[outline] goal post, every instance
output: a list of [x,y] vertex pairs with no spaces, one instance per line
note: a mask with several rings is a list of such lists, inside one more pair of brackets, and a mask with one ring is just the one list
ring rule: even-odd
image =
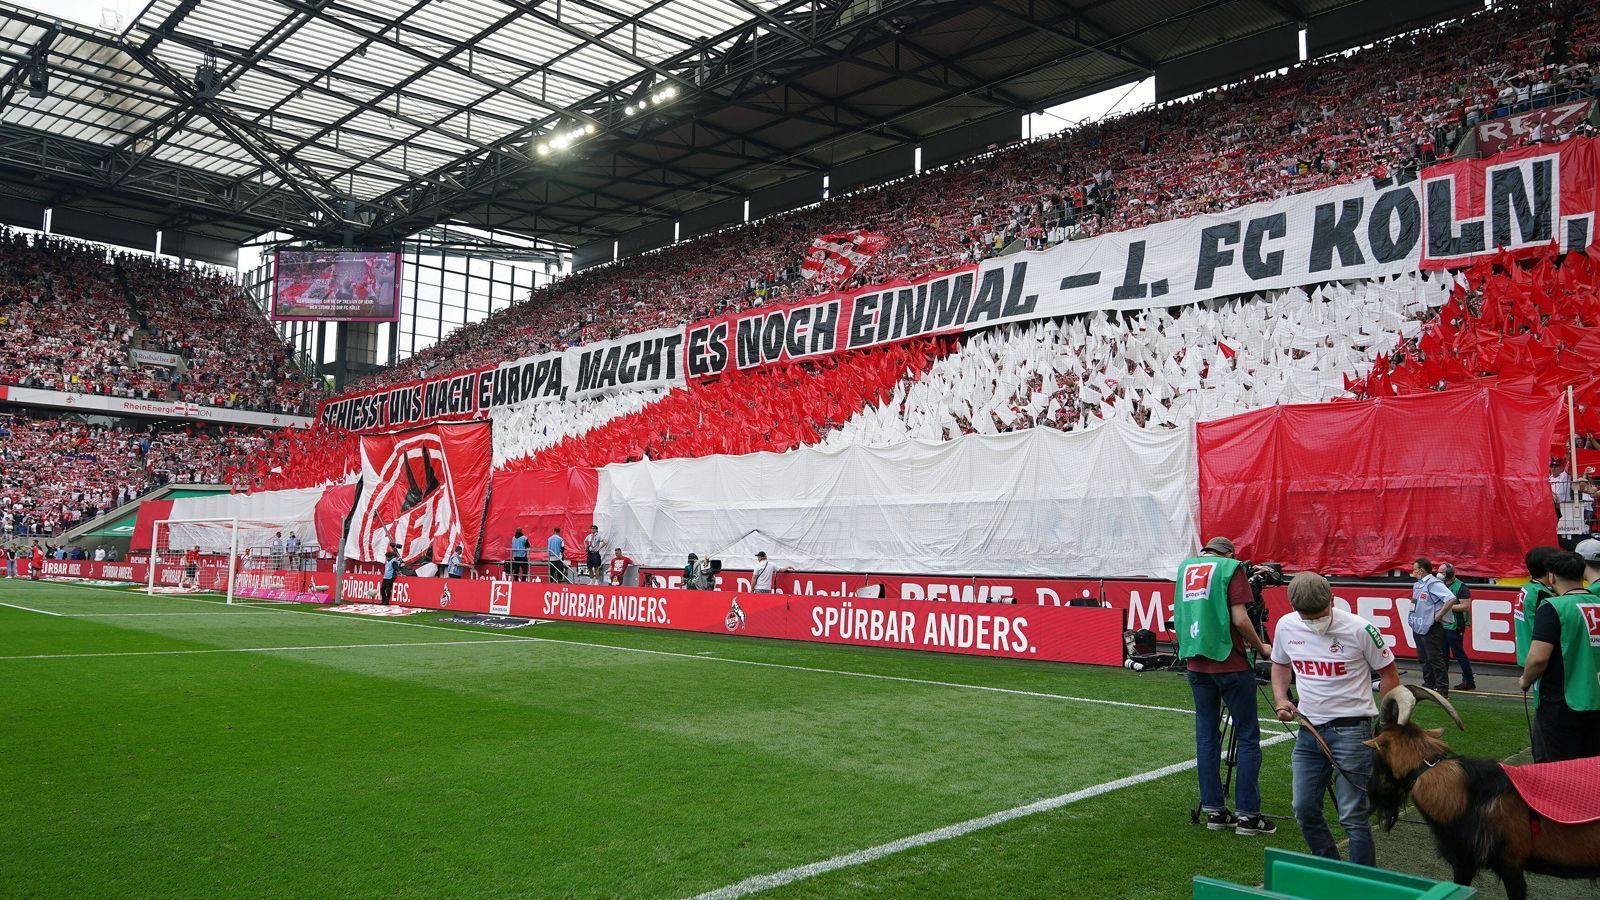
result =
[[154,523],[147,577],[147,594],[194,592],[211,592],[225,595],[227,603],[233,604],[239,552],[238,521],[235,517],[207,519],[163,519]]

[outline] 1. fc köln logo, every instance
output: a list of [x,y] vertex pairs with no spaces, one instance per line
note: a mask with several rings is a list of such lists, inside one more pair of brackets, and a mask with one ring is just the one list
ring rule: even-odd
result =
[[391,545],[397,545],[402,559],[413,565],[431,550],[434,562],[444,560],[454,547],[461,547],[468,563],[476,548],[487,489],[492,440],[487,423],[466,425],[441,425],[399,434],[366,436],[361,439],[362,488],[351,516],[346,555],[364,561],[380,561]]
[[363,485],[364,500],[362,514],[353,525],[353,536],[359,535],[363,558],[381,559],[388,546],[399,545],[402,559],[413,561],[432,548],[435,559],[441,559],[461,540],[461,523],[454,501],[455,494],[451,470],[440,435],[430,432],[422,432],[399,438],[386,460],[376,461],[376,483],[371,486]]

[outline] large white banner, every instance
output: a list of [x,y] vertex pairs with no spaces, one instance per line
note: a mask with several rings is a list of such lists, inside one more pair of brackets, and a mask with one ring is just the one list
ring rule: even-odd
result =
[[941,572],[1003,572],[1018,576],[1090,571],[1099,575],[1167,577],[1197,543],[1194,428],[1154,431],[1111,422],[1092,430],[1067,433],[1041,428],[994,436],[972,435],[943,442],[907,442],[886,447],[804,448],[788,452],[638,462],[603,467],[599,474],[595,521],[610,541],[638,559],[684,559],[689,552],[745,563],[762,550],[778,563],[813,571]]
[[1102,310],[1131,310],[1191,304],[1205,300],[1332,281],[1362,280],[1417,271],[1420,266],[1423,234],[1418,181],[1398,185],[1365,179],[1360,182],[1241,207],[1228,212],[1181,219],[1134,230],[1063,243],[1049,249],[990,259],[980,267],[979,284],[1003,271],[1008,293],[1021,299],[1004,321],[1021,321]]

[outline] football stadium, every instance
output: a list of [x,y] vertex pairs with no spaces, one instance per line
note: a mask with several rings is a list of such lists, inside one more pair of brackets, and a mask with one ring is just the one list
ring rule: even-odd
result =
[[0,896],[276,896],[1332,898],[1596,898],[1600,885],[1600,5],[1569,0],[0,0],[0,831]]

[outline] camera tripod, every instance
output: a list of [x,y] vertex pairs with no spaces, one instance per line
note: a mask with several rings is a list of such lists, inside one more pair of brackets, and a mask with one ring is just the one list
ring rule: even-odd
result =
[[[1223,795],[1225,799],[1232,795],[1232,782],[1237,767],[1238,735],[1237,726],[1231,714],[1223,707],[1218,734],[1219,746],[1223,747],[1222,757],[1223,773]],[[1199,824],[1205,814],[1201,800],[1198,800],[1190,812],[1191,824]],[[1262,681],[1257,677],[1256,691],[1271,704],[1273,699],[1266,693]],[[1332,778],[1327,787],[1327,795],[1337,804],[1337,799]],[[1286,734],[1293,734],[1287,723],[1279,721],[1279,724]],[[1265,818],[1287,818],[1280,816],[1273,816],[1260,812]]]

